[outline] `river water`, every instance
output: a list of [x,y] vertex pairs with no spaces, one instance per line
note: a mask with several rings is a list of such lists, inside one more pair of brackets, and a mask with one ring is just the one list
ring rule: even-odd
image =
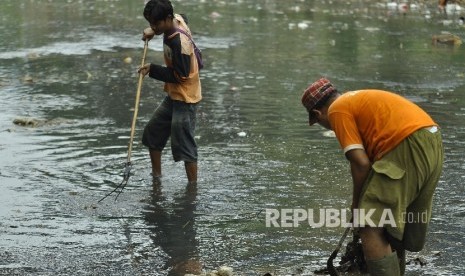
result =
[[[349,206],[351,186],[349,169],[336,140],[320,127],[309,128],[299,99],[303,89],[319,76],[327,76],[342,91],[364,88],[377,88],[395,91],[420,105],[441,125],[446,151],[444,172],[437,190],[428,242],[422,252],[409,254],[408,259],[422,258],[428,262],[424,267],[413,263],[407,266],[407,275],[465,275],[463,255],[465,215],[464,183],[465,155],[465,53],[463,48],[431,44],[431,36],[446,31],[465,38],[465,28],[457,22],[460,14],[438,14],[435,3],[417,2],[405,13],[387,7],[385,3],[363,0],[335,1],[313,1],[297,0],[173,1],[176,11],[187,14],[196,40],[204,55],[206,67],[201,73],[204,98],[198,108],[199,182],[197,186],[187,186],[183,165],[173,163],[169,149],[164,152],[161,185],[153,185],[147,151],[139,142],[142,130],[157,105],[163,98],[162,84],[147,78],[144,82],[132,158],[134,172],[125,190],[116,201],[111,196],[97,205],[99,200],[122,180],[137,83],[136,69],[140,62],[143,46],[139,35],[147,25],[142,17],[143,1],[115,0],[74,1],[40,0],[2,0],[0,4],[0,188],[0,275],[182,275],[181,271],[212,270],[221,265],[231,266],[239,275],[258,275],[270,272],[274,275],[312,275],[312,271],[323,266],[343,232],[343,228],[313,228],[304,223],[294,228],[265,227],[265,209],[299,208],[316,210],[322,208],[344,209]],[[151,40],[147,62],[162,63],[161,38]],[[40,121],[34,128],[14,125],[13,120],[26,117]]]

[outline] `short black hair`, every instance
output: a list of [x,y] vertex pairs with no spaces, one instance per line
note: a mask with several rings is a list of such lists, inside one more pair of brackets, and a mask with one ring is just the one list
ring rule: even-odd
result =
[[169,0],[150,0],[145,6],[143,13],[144,18],[151,24],[154,24],[155,22],[164,20],[170,17],[174,18],[173,6]]

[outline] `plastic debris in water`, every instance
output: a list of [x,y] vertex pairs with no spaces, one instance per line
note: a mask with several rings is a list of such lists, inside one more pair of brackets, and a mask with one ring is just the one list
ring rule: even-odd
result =
[[437,35],[433,35],[432,37],[432,41],[433,45],[442,44],[450,45],[454,46],[458,46],[462,44],[462,40],[457,36],[450,33],[442,33],[444,34]]
[[336,137],[335,132],[331,130],[329,130],[324,132],[323,131],[323,136],[326,137]]
[[304,30],[308,28],[309,26],[310,25],[306,22],[301,22],[297,24],[297,27],[302,30]]
[[[219,270],[214,270],[210,272],[206,273],[206,276],[233,276],[233,269],[230,267],[226,266],[222,266],[217,269]],[[192,276],[194,276],[193,274]]]
[[13,123],[17,125],[29,127],[37,127],[35,126],[39,125],[40,121],[34,118],[26,117],[22,118],[17,118],[13,120]]
[[225,266],[221,266],[218,270],[218,273],[216,273],[220,276],[233,276],[233,269],[230,267]]
[[243,131],[240,132],[236,134],[240,137],[246,137],[247,135],[247,133]]
[[446,14],[450,15],[451,14],[459,14],[461,13],[463,9],[460,5],[455,3],[450,3],[452,4],[448,4],[445,6],[445,10]]
[[398,7],[398,11],[402,13],[406,13],[409,9],[409,7],[408,3],[404,3],[406,2],[402,3],[399,3]]
[[87,76],[87,80],[90,80],[93,76],[89,71],[85,71],[85,72]]
[[203,273],[199,275],[193,274],[186,274],[183,276],[233,276],[233,269],[230,267],[226,266],[222,266],[217,269],[219,270],[213,270],[207,273]]
[[415,258],[410,260],[405,263],[408,265],[420,265],[422,267],[426,265],[427,265],[427,261],[424,257],[418,256],[419,257],[415,257]]
[[128,64],[132,63],[132,58],[131,57],[127,57],[123,59],[124,63]]
[[386,4],[386,7],[389,9],[393,10],[397,9],[398,5],[397,2],[390,2]]
[[296,12],[300,12],[301,10],[300,6],[294,6],[290,8],[290,10]]
[[221,17],[221,14],[217,12],[215,12],[215,11],[211,13],[210,16],[212,19],[217,19]]
[[34,52],[30,52],[27,54],[27,58],[31,60],[38,59],[40,57],[38,53]]
[[30,84],[34,82],[33,78],[31,76],[27,75],[25,76],[24,76],[22,80],[24,84],[25,83]]
[[70,120],[67,120],[63,118],[54,118],[49,120],[45,119],[41,119],[30,117],[18,117],[13,120],[13,124],[26,127],[30,127],[51,126],[56,125],[68,122]]

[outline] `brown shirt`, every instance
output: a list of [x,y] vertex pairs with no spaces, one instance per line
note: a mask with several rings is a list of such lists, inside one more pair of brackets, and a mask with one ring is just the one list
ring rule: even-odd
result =
[[[188,103],[197,103],[202,99],[201,92],[201,85],[199,75],[199,71],[196,57],[194,53],[194,48],[189,37],[179,32],[175,31],[173,34],[164,37],[164,56],[166,67],[174,69],[174,75],[178,83],[166,82],[163,90],[167,92],[171,99],[182,101]],[[176,14],[174,20],[176,26],[191,34],[190,30],[181,15]]]

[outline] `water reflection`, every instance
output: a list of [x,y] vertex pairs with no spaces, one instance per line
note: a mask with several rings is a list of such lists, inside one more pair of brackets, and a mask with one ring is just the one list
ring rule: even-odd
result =
[[145,215],[145,219],[149,225],[153,225],[153,235],[151,235],[155,245],[160,246],[169,257],[165,264],[164,268],[169,271],[168,275],[200,274],[202,267],[199,258],[198,247],[198,243],[196,239],[195,222],[195,212],[197,205],[196,199],[197,195],[197,184],[188,183],[183,194],[177,196],[171,204],[168,203],[162,191],[162,182],[158,179],[154,179],[151,195],[150,205],[147,209]]

